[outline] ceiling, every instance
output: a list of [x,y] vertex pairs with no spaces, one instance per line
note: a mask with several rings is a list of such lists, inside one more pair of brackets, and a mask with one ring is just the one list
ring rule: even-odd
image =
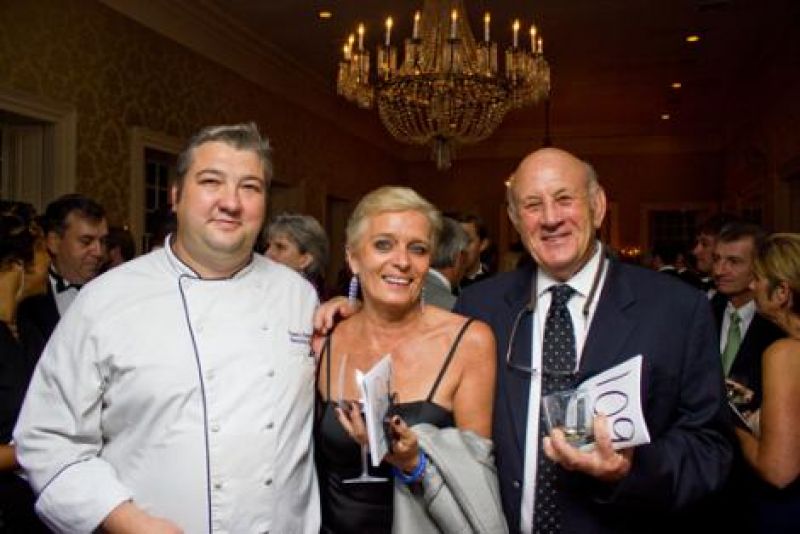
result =
[[[473,33],[480,30],[484,11],[492,13],[492,36],[504,50],[511,42],[511,21],[518,16],[524,29],[534,20],[544,37],[546,54],[553,77],[550,112],[552,137],[557,145],[653,146],[653,140],[671,140],[658,146],[678,147],[682,150],[714,150],[731,116],[739,112],[739,94],[758,76],[787,39],[796,39],[800,12],[799,0],[465,0]],[[344,38],[362,21],[367,27],[367,44],[372,50],[383,33],[383,22],[388,15],[394,18],[393,39],[409,36],[413,11],[420,8],[422,1],[304,0],[206,0],[269,45],[278,49],[310,79],[332,95],[335,91],[335,74]],[[544,106],[511,112],[493,138],[480,144],[471,154],[516,157],[530,147],[539,145],[543,136]],[[695,44],[687,43],[685,37],[693,32],[702,38]],[[317,13],[324,8],[334,15],[322,21]],[[671,83],[681,82],[681,89],[672,89]],[[353,107],[352,114],[368,114]]]

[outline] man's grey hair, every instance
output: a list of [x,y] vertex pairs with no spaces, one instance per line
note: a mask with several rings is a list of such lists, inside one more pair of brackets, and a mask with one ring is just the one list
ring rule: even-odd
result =
[[448,217],[442,217],[442,226],[436,246],[431,259],[431,267],[435,269],[441,269],[449,267],[454,267],[459,255],[467,246],[469,241],[469,237],[459,222],[452,218]]
[[195,149],[203,144],[211,142],[222,142],[238,150],[253,151],[259,158],[264,168],[265,180],[269,183],[273,175],[273,168],[271,156],[271,149],[268,139],[261,137],[257,125],[253,122],[230,125],[221,125],[205,127],[194,135],[179,155],[177,161],[177,176],[175,184],[177,188],[178,196],[181,193],[186,175],[193,162]]
[[[585,161],[581,160],[585,168],[586,189],[589,199],[593,198],[601,189],[597,173],[592,165]],[[518,215],[517,206],[517,199],[515,195],[514,186],[516,182],[516,170],[508,179],[505,183],[506,187],[506,199],[509,212],[513,220],[517,220]]]

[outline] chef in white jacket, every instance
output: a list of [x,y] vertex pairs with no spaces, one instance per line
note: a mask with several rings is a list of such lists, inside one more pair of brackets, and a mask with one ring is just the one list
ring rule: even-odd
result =
[[196,134],[178,160],[178,179],[171,192],[179,228],[160,249],[114,269],[87,285],[58,325],[36,369],[14,434],[19,460],[38,495],[37,512],[57,532],[89,533],[100,527],[107,532],[186,533],[316,533],[319,529],[318,495],[312,448],[314,362],[309,343],[317,298],[313,287],[290,269],[251,252],[263,223],[271,168],[268,143],[261,138],[254,124],[209,127]]

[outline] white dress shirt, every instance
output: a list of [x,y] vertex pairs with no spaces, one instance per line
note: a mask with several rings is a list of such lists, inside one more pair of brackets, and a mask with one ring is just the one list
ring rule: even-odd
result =
[[[537,464],[536,460],[540,444],[539,427],[541,388],[541,372],[535,372],[541,368],[545,321],[551,300],[550,287],[563,283],[552,278],[541,269],[537,269],[537,297],[536,308],[532,321],[532,345],[531,365],[534,372],[531,376],[525,448],[525,467],[522,496],[520,530],[526,534],[532,532]],[[602,244],[598,241],[595,253],[585,265],[571,278],[565,282],[576,291],[567,305],[572,319],[575,337],[577,360],[579,364],[585,342],[607,273],[607,261],[603,265],[603,270],[595,293],[585,316],[583,310],[588,298],[595,277],[601,265]]]
[[314,359],[310,354],[312,315],[318,301],[313,287],[291,270],[256,254],[246,267],[227,280],[203,280],[182,263],[167,246],[110,271],[83,289],[57,327],[35,371],[14,435],[19,459],[38,495],[37,510],[57,532],[92,532],[114,507],[129,499],[149,513],[173,521],[187,533],[317,533],[319,528],[319,499],[312,452]]
[[[48,277],[51,287],[51,291],[54,298],[59,315],[59,317],[63,317],[69,307],[75,299],[79,291],[77,287],[71,285],[60,293],[57,289],[57,282],[55,277],[50,273]],[[50,267],[54,270],[54,265]]]

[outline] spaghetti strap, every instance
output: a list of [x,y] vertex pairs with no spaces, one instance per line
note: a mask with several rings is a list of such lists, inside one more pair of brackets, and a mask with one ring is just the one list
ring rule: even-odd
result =
[[426,400],[427,402],[431,402],[440,383],[451,361],[462,338],[469,325],[475,320],[472,318],[468,318],[465,322],[458,333],[447,355],[440,371]]
[[[329,399],[330,397],[330,362],[331,358],[330,351],[332,332],[326,338],[321,351],[319,364],[317,370],[316,384],[319,384],[319,373],[321,369],[323,359],[325,359],[326,373],[326,394]],[[325,357],[327,353],[327,360]]]

